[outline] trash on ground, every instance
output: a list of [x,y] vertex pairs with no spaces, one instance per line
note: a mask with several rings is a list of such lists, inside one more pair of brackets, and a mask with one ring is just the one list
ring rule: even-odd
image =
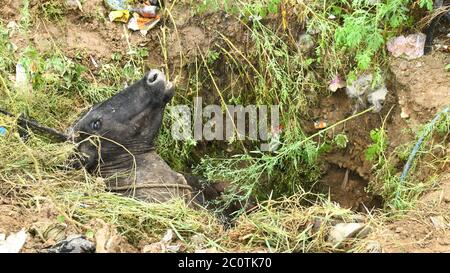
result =
[[347,96],[352,99],[356,99],[358,104],[365,106],[366,104],[366,98],[370,105],[374,106],[374,112],[380,112],[382,108],[382,105],[385,100],[388,90],[384,84],[379,84],[374,87],[372,86],[373,76],[372,74],[364,74],[361,76],[350,85],[347,86],[346,89]]
[[336,75],[333,79],[329,85],[328,89],[333,92],[335,92],[339,89],[346,87],[346,81],[342,79],[343,78],[339,76],[341,75]]
[[450,52],[450,47],[447,45],[439,44],[435,44],[435,47],[437,51],[448,52]]
[[26,86],[28,82],[27,77],[26,70],[24,66],[20,63],[19,62],[16,66],[16,73],[15,77],[16,85],[19,86]]
[[151,1],[151,5],[146,5],[135,7],[129,6],[127,1],[113,0],[105,0],[106,5],[112,10],[109,14],[109,20],[112,22],[121,22],[127,24],[128,29],[135,31],[139,31],[144,37],[160,20],[160,16],[158,15],[159,7],[159,1]]
[[114,10],[127,10],[128,8],[128,0],[104,0],[105,4],[109,9]]
[[336,225],[330,230],[328,241],[336,245],[338,245],[344,241],[344,240],[352,238],[363,238],[367,236],[371,229],[364,224],[360,223],[340,223]]
[[147,18],[141,17],[138,13],[134,13],[128,24],[128,28],[131,30],[136,31],[140,31],[140,32],[144,37],[148,32],[148,31],[155,27],[158,22],[160,21],[160,17],[158,16],[154,18]]
[[425,45],[426,35],[422,33],[418,33],[405,36],[400,36],[390,39],[387,43],[387,48],[390,53],[395,57],[405,56],[406,58],[410,60],[418,58],[424,55],[424,49]]
[[356,80],[352,82],[352,84],[347,86],[346,89],[347,96],[354,99],[362,97],[364,94],[369,92],[370,91],[373,78],[373,74],[363,74]]
[[71,235],[64,240],[58,243],[52,247],[48,249],[47,250],[48,253],[94,253],[96,249],[94,243],[91,242],[86,239],[85,236],[79,235]]
[[99,68],[99,64],[98,63],[92,55],[90,55],[90,58],[91,62],[94,66],[94,67],[98,69]]
[[127,23],[129,20],[130,16],[130,12],[127,10],[116,10],[110,12],[108,17],[111,22],[115,21],[116,22],[120,22]]
[[171,229],[168,229],[166,233],[163,237],[159,242],[144,246],[142,250],[143,253],[175,253],[180,251],[181,245],[182,244],[171,244],[176,238],[176,237]]
[[83,10],[80,0],[66,0],[66,2],[67,6],[71,8],[76,8],[74,9],[78,8],[81,11],[83,12]]
[[374,106],[374,112],[378,112],[377,113],[381,111],[383,102],[385,101],[386,96],[388,92],[387,88],[385,86],[381,86],[381,87],[370,93],[367,98],[368,102],[373,106]]
[[4,136],[8,133],[7,132],[6,128],[0,126],[0,136]]
[[446,222],[443,216],[432,216],[434,217],[430,217],[430,219],[434,227],[438,230],[445,230],[447,226]]
[[27,238],[27,234],[24,229],[23,229],[18,232],[10,235],[6,238],[5,234],[0,234],[0,253],[19,253],[25,243]]
[[314,124],[315,129],[323,129],[327,127],[327,123],[326,122],[322,120],[317,120],[319,121],[315,121]]
[[10,21],[9,23],[8,21],[7,27],[6,25],[7,29],[12,29],[10,30],[17,29],[19,28],[19,25],[14,21]]
[[159,8],[156,6],[145,6],[141,8],[130,8],[130,11],[138,13],[141,16],[145,18],[154,18],[157,16],[157,12]]

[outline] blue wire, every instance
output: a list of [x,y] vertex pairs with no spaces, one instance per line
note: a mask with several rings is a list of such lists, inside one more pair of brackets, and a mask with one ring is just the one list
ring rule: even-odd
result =
[[[409,156],[408,160],[404,167],[402,174],[400,178],[400,183],[401,185],[406,178],[414,161],[415,157],[421,146],[424,140],[431,132],[433,128],[436,123],[440,118],[442,114],[448,114],[449,110],[449,106],[446,107],[446,108],[441,111],[437,113],[433,120],[428,124],[426,129],[422,134]],[[399,191],[396,193],[396,197],[399,197],[400,192]]]

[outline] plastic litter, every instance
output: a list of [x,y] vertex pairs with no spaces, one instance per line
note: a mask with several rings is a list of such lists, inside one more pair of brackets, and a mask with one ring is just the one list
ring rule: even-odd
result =
[[130,8],[130,11],[138,13],[141,16],[145,18],[154,18],[157,16],[157,12],[159,8],[156,6],[145,6],[141,8]]
[[361,76],[350,85],[346,87],[346,92],[348,97],[352,99],[356,99],[359,105],[366,106],[366,99],[374,108],[373,112],[380,112],[382,108],[382,104],[385,100],[388,91],[385,85],[379,85],[372,88],[373,74],[364,74]]
[[6,238],[5,234],[0,234],[0,253],[19,253],[25,243],[27,238],[27,234],[24,229],[23,229],[18,232],[10,235]]
[[346,81],[341,78],[340,75],[336,75],[329,85],[328,89],[333,92],[335,92],[339,89],[346,87]]
[[127,10],[128,8],[128,1],[126,0],[104,0],[105,4],[109,9],[114,10]]
[[16,66],[16,72],[15,79],[17,86],[23,86],[27,85],[28,79],[27,81],[27,77],[26,68],[20,63],[19,62]]
[[168,229],[165,234],[161,241],[144,246],[142,252],[145,253],[175,253],[179,251],[180,251],[181,245],[182,244],[173,244],[173,242],[176,238],[176,237],[172,230]]
[[91,242],[86,239],[85,236],[77,235],[73,235],[68,237],[67,236],[66,240],[63,240],[47,250],[48,253],[94,253],[96,249],[95,245]]
[[351,98],[356,99],[361,97],[371,89],[371,85],[373,78],[372,74],[364,74],[361,76],[356,80],[352,82],[352,84],[346,87],[346,91],[347,95]]
[[110,21],[113,22],[113,21],[127,23],[129,20],[130,16],[130,12],[127,10],[117,10],[115,11],[111,11],[108,16]]
[[327,127],[328,126],[327,122],[326,122],[323,120],[318,120],[314,122],[314,128],[317,129],[323,129]]
[[393,38],[388,41],[387,46],[388,51],[393,55],[391,56],[398,57],[403,56],[407,59],[410,60],[418,58],[424,55],[424,51],[426,38],[426,35],[422,33],[418,33],[405,36],[400,36]]
[[138,13],[134,13],[128,24],[128,28],[131,30],[136,31],[140,31],[140,32],[144,37],[148,32],[148,31],[155,27],[158,22],[160,21],[160,17],[158,16],[154,18],[147,18],[141,17]]
[[5,136],[7,132],[6,128],[2,127],[0,127],[0,135],[1,137]]
[[371,231],[369,227],[364,224],[360,223],[340,223],[336,225],[330,230],[328,241],[338,246],[345,240],[347,239],[354,238],[363,238],[367,236]]
[[19,28],[19,26],[15,21],[11,21],[7,24],[6,28],[7,26],[7,29],[12,29],[10,30],[17,29]]
[[129,1],[123,0],[105,0],[106,6],[112,10],[109,14],[109,20],[117,22],[127,23],[128,29],[135,31],[139,31],[144,36],[160,21],[160,17],[158,14],[159,8],[163,3],[163,1],[154,0],[150,1],[145,5],[141,5],[136,7],[129,6]]
[[367,99],[370,104],[374,106],[374,112],[380,112],[382,108],[382,104],[385,100],[386,96],[388,92],[387,88],[384,86],[383,86],[368,94],[368,95]]

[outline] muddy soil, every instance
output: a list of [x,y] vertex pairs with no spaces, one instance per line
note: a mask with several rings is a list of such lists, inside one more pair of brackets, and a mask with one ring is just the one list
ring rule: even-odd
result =
[[[378,114],[371,113],[350,121],[336,129],[336,133],[342,132],[347,135],[349,142],[345,150],[336,150],[324,156],[326,173],[322,178],[322,188],[330,190],[332,198],[345,207],[365,211],[364,207],[368,208],[379,207],[383,204],[380,196],[368,194],[365,190],[368,184],[373,178],[373,163],[365,159],[365,151],[372,142],[368,133],[373,129],[381,127],[383,119],[386,118],[386,126],[389,142],[389,150],[415,139],[420,126],[430,121],[436,114],[450,103],[450,74],[444,70],[445,65],[450,63],[450,54],[436,51],[419,59],[410,61],[399,58],[392,58],[390,64],[390,77],[388,83],[389,92],[382,111]],[[322,100],[317,108],[311,111],[313,119],[310,123],[310,132],[313,132],[313,120],[320,119],[330,124],[337,122],[352,115],[353,110],[352,103],[347,97],[344,91],[340,90],[331,96]],[[426,179],[428,173],[424,173],[422,178]],[[329,136],[333,137],[333,132],[329,132]]]

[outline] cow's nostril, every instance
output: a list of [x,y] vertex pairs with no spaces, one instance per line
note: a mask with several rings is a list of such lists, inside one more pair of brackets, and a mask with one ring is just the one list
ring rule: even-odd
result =
[[147,79],[146,82],[148,86],[155,87],[159,88],[160,86],[162,89],[165,84],[165,77],[162,71],[156,69],[152,69],[147,75]]
[[165,79],[164,74],[160,71],[156,69],[154,69],[150,71],[147,77],[147,84],[152,85],[158,83],[156,82],[164,81]]
[[153,83],[157,80],[158,76],[158,74],[156,73],[151,74],[153,75],[149,75],[149,80],[148,78],[149,83]]

